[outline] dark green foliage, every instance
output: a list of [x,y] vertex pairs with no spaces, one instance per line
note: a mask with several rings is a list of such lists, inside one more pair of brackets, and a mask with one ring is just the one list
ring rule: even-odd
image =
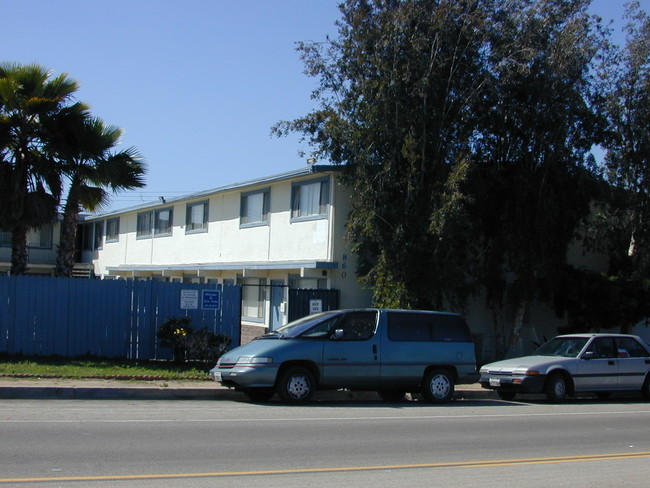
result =
[[196,331],[189,325],[191,321],[190,317],[176,318],[172,317],[165,322],[158,331],[157,336],[160,340],[160,345],[166,347],[171,347],[174,353],[174,361],[181,363],[187,360],[199,361],[215,363],[217,359],[221,356],[231,342],[230,338],[224,335],[217,335],[205,329],[201,329]]
[[[590,204],[601,194],[590,151],[605,124],[595,105],[594,64],[606,41],[599,21],[587,15],[588,0],[516,0],[505,2],[486,0],[437,1],[433,0],[348,0],[342,4],[338,38],[321,44],[299,44],[307,74],[318,77],[321,86],[313,93],[321,107],[297,121],[280,123],[275,129],[279,135],[292,130],[304,133],[315,149],[315,153],[343,166],[343,180],[352,190],[352,210],[348,220],[348,235],[359,258],[359,278],[373,289],[377,305],[396,307],[462,309],[473,295],[483,294],[495,315],[508,309],[522,320],[527,304],[540,300],[551,302],[561,288],[567,252],[590,213]],[[517,340],[521,322],[513,328],[511,343]]]
[[555,305],[559,312],[566,313],[568,325],[559,332],[564,333],[590,331],[599,331],[617,326],[624,333],[629,333],[629,327],[650,316],[650,279],[643,280],[620,277],[611,277],[604,274],[591,271],[568,268],[563,275],[563,286],[557,295]]

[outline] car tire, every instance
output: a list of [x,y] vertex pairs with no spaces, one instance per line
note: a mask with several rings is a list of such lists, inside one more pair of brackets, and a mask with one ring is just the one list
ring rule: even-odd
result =
[[440,404],[449,402],[453,398],[454,390],[454,381],[450,372],[444,369],[437,369],[429,371],[425,374],[422,386],[422,394],[425,400],[430,403]]
[[648,374],[644,382],[641,392],[643,396],[644,399],[649,400],[650,400],[650,374]]
[[498,396],[501,400],[510,401],[514,399],[516,395],[516,392],[514,391],[500,390],[496,390],[496,392]]
[[404,400],[405,394],[406,392],[402,390],[384,389],[377,392],[381,399],[387,402],[400,402]]
[[566,377],[561,373],[557,372],[549,375],[546,382],[544,390],[546,396],[549,402],[556,403],[562,402],[566,398],[568,387],[568,383]]
[[268,402],[276,392],[273,388],[254,388],[245,391],[246,396],[248,397],[250,401],[255,402]]
[[300,404],[308,402],[312,398],[315,391],[315,380],[313,374],[307,369],[303,367],[290,367],[283,372],[278,383],[277,388],[278,394],[284,402],[291,404]]

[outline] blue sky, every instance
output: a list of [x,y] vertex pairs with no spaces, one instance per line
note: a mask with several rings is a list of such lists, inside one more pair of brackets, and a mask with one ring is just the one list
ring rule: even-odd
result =
[[[339,17],[337,2],[327,0],[82,0],[0,0],[2,27],[0,31],[1,61],[37,63],[58,73],[65,72],[82,84],[77,97],[91,106],[92,113],[106,122],[123,128],[122,148],[136,146],[148,163],[147,188],[113,197],[111,208],[121,208],[155,200],[160,196],[172,197],[299,168],[306,163],[297,153],[310,150],[297,136],[279,139],[270,136],[270,126],[281,120],[291,120],[309,112],[315,106],[310,96],[317,82],[303,74],[303,65],[294,49],[297,41],[320,41],[336,34],[335,22]],[[592,11],[606,19],[620,19],[624,0],[593,0]],[[650,12],[650,0],[641,0],[642,7]]]

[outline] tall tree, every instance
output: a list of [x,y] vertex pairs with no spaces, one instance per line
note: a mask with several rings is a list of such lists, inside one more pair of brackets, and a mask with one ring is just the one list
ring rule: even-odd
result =
[[617,233],[621,238],[614,240],[620,244],[615,251],[617,258],[615,262],[617,272],[622,272],[630,276],[650,277],[650,135],[648,131],[650,124],[650,17],[641,10],[638,1],[627,4],[626,15],[628,22],[625,29],[627,35],[625,48],[619,55],[618,62],[603,74],[609,90],[602,108],[608,118],[609,128],[605,142],[605,177],[621,195],[618,217]]
[[605,196],[595,208],[594,217],[590,222],[589,243],[599,252],[607,252],[610,258],[607,273],[601,276],[592,276],[588,283],[583,277],[563,304],[569,312],[572,328],[621,327],[622,332],[650,315],[650,135],[648,131],[650,124],[650,19],[635,0],[626,6],[625,47],[612,46],[602,64],[600,74],[602,96],[599,102],[599,110],[606,118],[607,123],[602,140],[602,145],[606,152],[602,167],[604,178],[609,185]]
[[587,13],[590,0],[512,0],[495,12],[493,36],[490,41],[489,67],[492,78],[486,97],[487,110],[481,135],[476,144],[477,154],[473,185],[476,221],[481,224],[480,233],[484,249],[481,274],[490,307],[494,310],[514,309],[514,326],[505,328],[500,346],[512,348],[518,344],[526,310],[533,301],[552,303],[555,292],[560,288],[567,263],[567,253],[581,222],[589,216],[591,201],[595,198],[597,186],[591,168],[591,152],[600,120],[593,108],[593,66],[604,41],[599,23]]
[[474,285],[468,272],[473,255],[462,185],[467,175],[472,136],[477,124],[481,95],[487,76],[484,57],[491,1],[371,0],[349,0],[340,5],[343,20],[339,22],[339,37],[324,44],[303,44],[299,47],[309,75],[319,77],[320,85],[313,95],[320,103],[319,109],[298,120],[276,126],[277,134],[295,130],[307,134],[317,153],[343,166],[343,179],[352,190],[352,209],[348,223],[348,232],[360,259],[359,273],[361,280],[374,288],[374,302],[383,306],[437,308],[449,303],[459,307],[464,304]]
[[39,65],[0,64],[0,154],[0,228],[12,234],[11,274],[23,274],[27,268],[27,233],[29,229],[53,222],[61,192],[61,179],[53,160],[43,151],[43,121],[57,113],[68,105],[79,85],[65,74],[54,76]]
[[307,74],[320,78],[313,96],[321,104],[317,110],[297,120],[276,125],[275,132],[301,131],[321,155],[343,166],[344,181],[352,188],[352,209],[347,226],[360,260],[359,277],[373,288],[375,303],[388,306],[460,309],[473,294],[484,291],[495,314],[515,309],[518,319],[504,339],[517,343],[525,310],[533,300],[551,300],[559,271],[565,268],[567,249],[581,220],[588,214],[592,182],[587,155],[598,123],[591,106],[591,66],[601,42],[599,23],[587,15],[588,0],[459,0],[348,0],[341,5],[338,39],[319,44],[299,44]]
[[122,134],[122,130],[115,126],[107,126],[99,119],[91,116],[85,109],[75,106],[49,119],[47,125],[48,133],[47,150],[59,163],[62,174],[67,178],[69,183],[67,196],[63,209],[63,219],[61,225],[61,234],[55,271],[56,276],[71,276],[75,262],[75,247],[78,218],[83,208],[92,211],[97,209],[106,203],[109,197],[108,190],[115,192],[144,186],[145,165],[135,148],[130,148],[120,151],[114,151]]

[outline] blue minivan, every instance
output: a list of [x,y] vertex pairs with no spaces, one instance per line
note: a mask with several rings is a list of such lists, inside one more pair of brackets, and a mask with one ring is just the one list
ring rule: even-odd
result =
[[252,401],[266,401],[277,392],[282,400],[288,403],[297,404],[309,401],[316,390],[333,389],[376,390],[385,401],[400,401],[407,392],[420,392],[425,400],[432,403],[443,403],[452,400],[455,384],[472,383],[478,380],[474,346],[468,326],[461,315],[440,312],[376,309],[330,311],[307,316],[269,333],[224,354],[210,373],[218,383],[245,392]]

